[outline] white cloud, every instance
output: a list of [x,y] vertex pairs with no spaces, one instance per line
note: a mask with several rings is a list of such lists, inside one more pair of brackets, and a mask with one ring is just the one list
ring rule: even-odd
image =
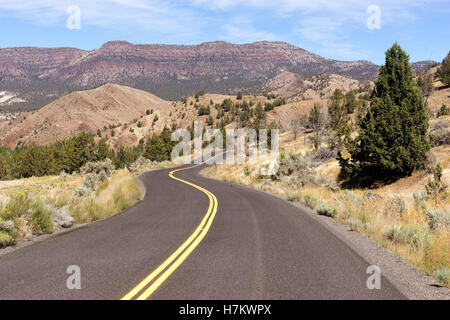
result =
[[0,0],[0,10],[4,16],[14,17],[26,20],[36,24],[45,25],[58,26],[65,27],[65,22],[68,17],[66,10],[70,5],[76,5],[80,7],[81,11],[81,24],[85,26],[93,26],[105,28],[120,29],[131,29],[142,28],[146,30],[163,33],[177,33],[178,35],[199,33],[203,25],[207,22],[207,18],[200,19],[198,14],[192,9],[182,6],[176,1],[171,0],[167,1],[147,0],[106,0],[102,1],[96,0],[43,0],[39,1],[31,0]]

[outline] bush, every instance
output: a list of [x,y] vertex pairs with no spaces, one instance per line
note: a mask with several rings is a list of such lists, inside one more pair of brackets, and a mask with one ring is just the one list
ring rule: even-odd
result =
[[129,168],[131,172],[136,172],[140,170],[151,168],[156,166],[155,163],[147,159],[142,156],[141,156],[132,164],[131,164],[130,168]]
[[333,208],[327,204],[322,204],[318,207],[317,212],[321,215],[322,215],[333,218],[336,217],[337,213],[337,210],[334,208]]
[[83,181],[83,184],[85,188],[92,190],[94,190],[96,186],[100,181],[100,176],[96,174],[90,173],[86,175]]
[[310,167],[310,162],[308,158],[304,157],[300,154],[289,153],[285,156],[282,156],[279,163],[279,168],[274,178],[277,180],[282,181],[290,185],[293,185],[297,187],[303,186],[310,182],[313,178],[312,171]]
[[385,237],[389,240],[395,243],[399,243],[408,244],[412,245],[414,248],[418,248],[422,246],[428,242],[430,235],[427,229],[421,225],[413,224],[408,224],[401,227],[392,227],[385,232]]
[[32,201],[27,194],[19,193],[16,195],[10,195],[10,198],[6,204],[6,206],[2,209],[0,213],[0,217],[4,220],[13,220],[20,217],[25,214],[29,211],[32,205]]
[[112,161],[108,158],[107,157],[104,161],[90,162],[86,163],[83,167],[80,168],[80,174],[82,175],[86,175],[90,173],[97,174],[99,174],[103,172],[109,177],[114,170],[115,168]]
[[365,225],[360,219],[354,218],[349,218],[347,221],[348,227],[349,225],[350,230],[355,231],[357,231],[362,229],[366,226]]
[[295,192],[291,191],[287,191],[287,200],[290,202],[295,202],[299,201],[300,197],[299,193],[294,191]]
[[51,214],[53,225],[58,228],[60,227],[64,228],[68,228],[72,227],[73,223],[73,218],[67,206],[61,208],[57,208],[51,205],[45,204],[44,203],[44,208],[50,212]]
[[303,205],[312,209],[315,209],[318,203],[317,199],[315,198],[311,195],[307,194],[301,200],[301,202]]
[[434,230],[438,228],[439,227],[450,227],[450,211],[446,208],[442,208],[444,209],[428,210],[426,212],[427,217],[428,215],[428,222],[430,229]]
[[434,197],[441,193],[446,192],[444,191],[448,188],[447,187],[446,183],[442,180],[442,167],[438,164],[435,169],[433,175],[433,180],[430,179],[425,187],[426,192],[429,197]]
[[438,118],[442,116],[445,116],[450,115],[450,107],[449,107],[444,104],[443,104],[437,113],[436,116]]
[[82,198],[85,197],[89,196],[92,192],[92,190],[84,186],[80,186],[80,187],[75,188],[73,192],[74,197]]
[[0,231],[11,232],[14,228],[15,226],[14,221],[10,220],[3,221],[5,220],[0,219]]
[[415,205],[418,210],[422,210],[422,211],[426,210],[427,206],[426,199],[427,201],[427,195],[426,191],[422,191],[424,192],[414,192],[413,195]]
[[53,224],[51,212],[43,206],[42,202],[36,200],[32,207],[32,212],[29,219],[33,226],[33,230],[37,233],[52,233],[54,229]]
[[450,121],[447,119],[440,119],[436,121],[435,121],[432,126],[432,132],[434,140],[434,144],[437,146],[444,145],[449,145],[450,143]]
[[10,245],[13,244],[13,240],[11,236],[7,233],[5,231],[1,231],[0,229],[0,248],[2,248]]
[[434,271],[433,274],[434,278],[441,284],[446,286],[450,285],[450,268],[445,268],[444,266],[444,268]]
[[86,190],[80,189],[79,188],[75,189],[74,194],[79,197],[82,197],[90,194],[89,190],[91,191],[95,190],[96,186],[100,183],[107,180],[111,175],[115,168],[111,160],[107,158],[107,159],[103,161],[93,162],[89,162],[84,165],[80,170],[80,174],[84,175],[83,185]]

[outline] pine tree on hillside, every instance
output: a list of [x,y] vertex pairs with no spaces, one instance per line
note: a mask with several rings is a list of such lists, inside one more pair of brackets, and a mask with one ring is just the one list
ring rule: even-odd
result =
[[167,147],[163,139],[155,134],[153,134],[150,138],[149,136],[143,156],[148,159],[152,161],[162,161],[169,160],[169,150],[167,150]]
[[331,134],[328,140],[329,146],[333,149],[341,150],[343,146],[345,139],[351,134],[350,118],[348,114],[349,112],[347,101],[351,103],[350,99],[346,99],[342,92],[338,89],[336,89],[330,99],[328,106],[328,114],[329,118],[328,127],[331,132]]
[[437,76],[438,76],[441,82],[448,86],[450,85],[450,52],[449,52],[442,62],[442,65],[438,68],[437,72]]
[[341,167],[341,173],[348,176],[355,181],[369,183],[379,180],[390,180],[409,175],[416,169],[422,168],[426,160],[426,153],[431,148],[428,133],[428,118],[422,97],[418,90],[414,81],[408,55],[396,42],[386,53],[385,65],[380,68],[379,77],[370,98],[371,104],[367,113],[360,123],[359,135],[348,143],[347,148],[350,154],[350,158],[344,158],[340,153],[338,157]]

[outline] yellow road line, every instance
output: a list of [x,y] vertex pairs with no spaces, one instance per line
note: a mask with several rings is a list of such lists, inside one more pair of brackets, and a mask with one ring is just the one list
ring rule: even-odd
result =
[[[169,177],[193,187],[203,192],[208,196],[210,203],[207,212],[199,225],[187,240],[168,258],[156,269],[120,300],[131,300],[157,277],[158,277],[141,295],[136,298],[139,300],[145,300],[179,267],[205,237],[212,223],[217,212],[218,202],[216,197],[209,191],[199,186],[187,181],[181,179],[174,176],[174,173],[185,170],[191,169],[200,166],[200,164],[191,167],[174,170],[169,173]],[[171,265],[160,277],[159,274],[165,270],[170,265]]]

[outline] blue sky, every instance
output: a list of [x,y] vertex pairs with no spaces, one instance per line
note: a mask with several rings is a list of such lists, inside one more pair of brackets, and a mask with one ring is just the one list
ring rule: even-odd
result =
[[[341,60],[369,60],[378,64],[383,64],[385,50],[396,40],[410,55],[412,61],[429,60],[441,61],[450,49],[450,4],[449,0],[304,0],[140,0],[41,0],[0,0],[0,47],[31,46],[49,47],[67,46],[91,50],[110,40],[124,40],[135,43],[197,44],[202,42],[220,40],[236,43],[246,43],[262,40],[285,41],[325,57]],[[68,9],[72,4],[80,8],[80,29],[67,29]],[[380,9],[380,29],[369,29],[366,22],[373,12],[367,12],[367,8],[373,4]]]

